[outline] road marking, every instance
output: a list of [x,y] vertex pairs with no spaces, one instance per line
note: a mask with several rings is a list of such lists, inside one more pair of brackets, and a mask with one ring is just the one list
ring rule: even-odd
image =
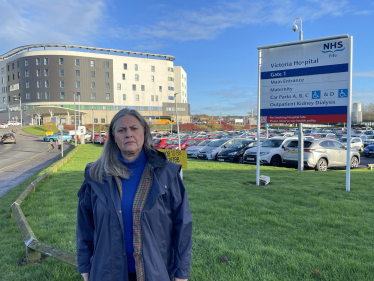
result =
[[21,161],[11,165],[3,168],[1,170],[0,168],[0,173],[5,171],[3,170],[5,170],[18,165],[24,162],[32,159],[36,157],[46,153],[53,149],[50,143],[48,143],[48,150],[45,151],[33,156]]

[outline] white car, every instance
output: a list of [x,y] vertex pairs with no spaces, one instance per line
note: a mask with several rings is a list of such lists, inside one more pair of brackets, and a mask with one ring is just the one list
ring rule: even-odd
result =
[[[283,148],[289,144],[293,140],[297,140],[297,137],[290,137],[286,138],[282,137],[273,137],[273,138],[265,140],[262,144],[260,148],[260,164],[269,164],[277,167],[281,166],[283,162],[284,150]],[[257,147],[251,148],[247,150],[245,154],[243,159],[244,163],[250,163],[254,164],[258,161],[256,160],[257,156]]]
[[[351,137],[351,148],[361,151],[365,150],[364,149],[364,144],[361,138],[359,137]],[[343,143],[346,147],[347,145],[347,137],[343,137],[339,139],[339,142]]]
[[216,141],[211,143],[205,147],[201,149],[197,155],[197,158],[200,159],[217,160],[218,153],[224,149],[229,147],[235,143],[241,141],[246,140],[243,138],[226,138],[224,139],[220,139]]
[[4,123],[0,123],[0,128],[8,128],[8,124]]
[[213,142],[218,140],[216,139],[209,139],[202,141],[199,145],[187,147],[186,149],[187,153],[187,157],[196,158],[197,158],[197,154],[199,151],[201,149]]
[[21,123],[17,121],[8,121],[7,125],[10,126],[16,126],[21,125]]

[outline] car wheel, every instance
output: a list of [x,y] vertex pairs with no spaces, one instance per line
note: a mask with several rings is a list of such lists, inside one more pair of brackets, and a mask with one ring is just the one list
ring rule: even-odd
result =
[[358,158],[354,156],[353,158],[352,156],[351,163],[351,168],[354,169],[358,167],[359,163],[359,162]]
[[238,157],[237,161],[239,164],[243,164],[244,163],[243,160],[243,156],[242,155]]
[[55,141],[51,138],[50,137],[49,142],[53,142]]
[[281,164],[281,160],[280,156],[276,155],[274,156],[273,156],[271,160],[270,165],[276,167],[280,167],[282,163]]
[[318,160],[316,169],[319,171],[326,171],[327,169],[327,163],[326,159],[322,158]]

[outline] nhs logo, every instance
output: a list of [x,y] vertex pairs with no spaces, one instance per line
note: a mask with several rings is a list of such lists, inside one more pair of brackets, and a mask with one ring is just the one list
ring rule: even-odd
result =
[[339,41],[337,42],[324,43],[323,46],[323,50],[320,50],[324,53],[335,53],[337,51],[343,51],[345,48],[342,41]]

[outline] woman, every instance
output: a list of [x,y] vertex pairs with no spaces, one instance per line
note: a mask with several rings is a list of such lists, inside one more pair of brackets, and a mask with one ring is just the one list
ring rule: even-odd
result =
[[78,269],[85,280],[118,280],[125,281],[130,280],[145,281],[185,281],[189,278],[190,270],[192,243],[192,220],[187,195],[179,173],[181,166],[168,161],[163,153],[153,150],[151,146],[152,140],[149,127],[143,117],[136,110],[122,109],[114,117],[109,126],[108,137],[101,155],[96,162],[88,164],[85,171],[85,179],[78,193],[79,200],[77,218],[77,255]]
[[61,135],[58,135],[56,142],[56,144],[58,147],[59,151],[61,151],[62,141]]

